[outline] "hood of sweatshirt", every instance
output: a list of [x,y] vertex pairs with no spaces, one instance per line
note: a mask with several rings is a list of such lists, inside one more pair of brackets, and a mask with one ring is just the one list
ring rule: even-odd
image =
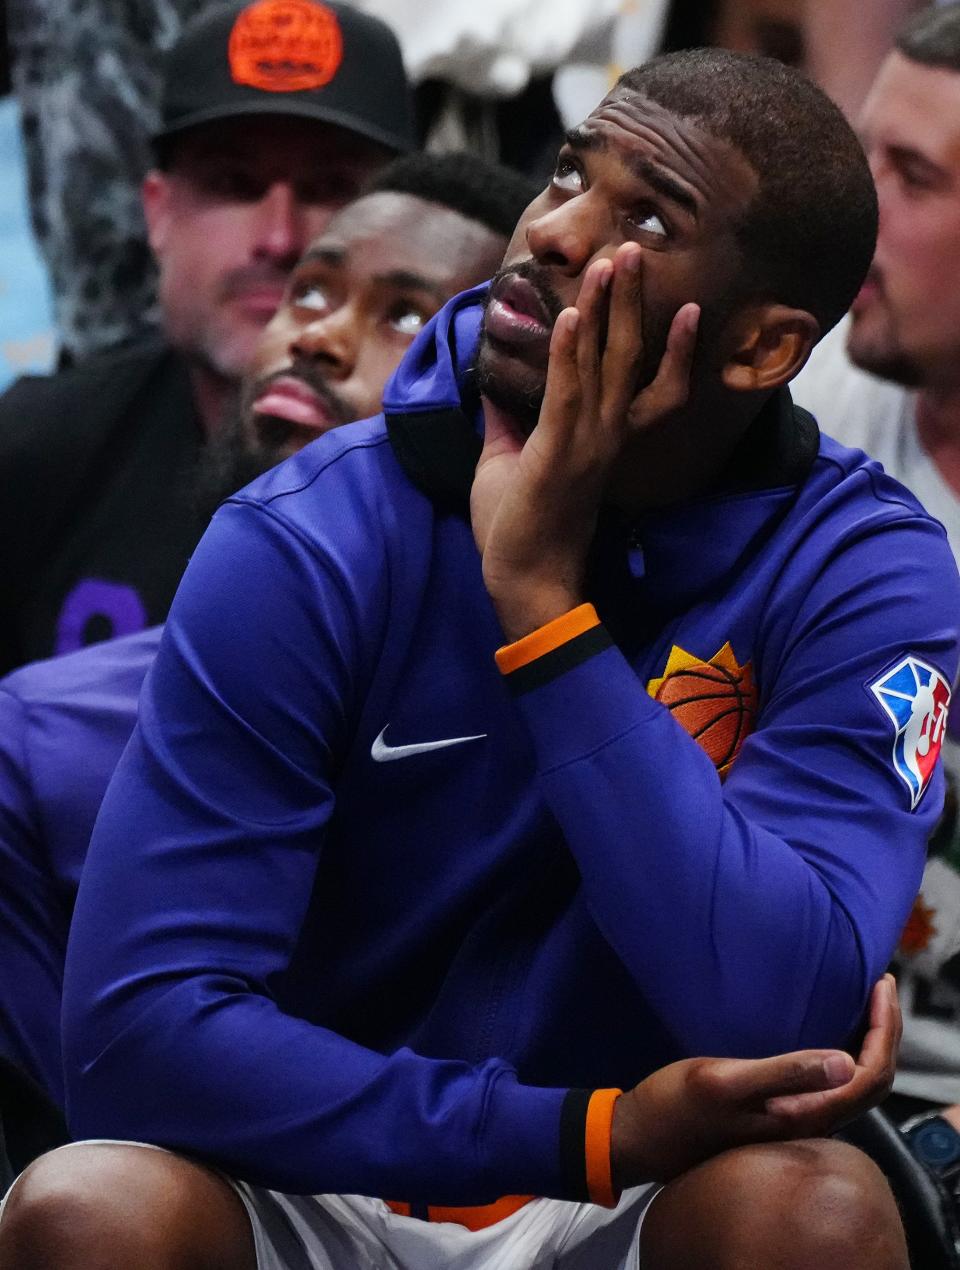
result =
[[[602,514],[597,543],[608,547],[597,555],[627,557],[626,567],[636,581],[643,577],[648,601],[671,608],[688,602],[708,586],[721,585],[744,557],[771,534],[809,477],[820,451],[820,433],[812,415],[793,404],[788,389],[782,388],[768,399],[710,491],[674,505],[646,513],[629,522],[611,508]],[[469,493],[482,443],[483,413],[473,373],[487,287],[487,283],[452,298],[422,331],[387,384],[382,402],[390,442],[409,479],[442,510],[469,516]]]

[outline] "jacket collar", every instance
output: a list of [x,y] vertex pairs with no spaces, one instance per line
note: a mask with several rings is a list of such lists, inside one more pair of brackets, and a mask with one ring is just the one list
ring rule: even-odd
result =
[[[384,391],[384,413],[390,441],[408,478],[440,507],[467,515],[473,475],[482,444],[482,414],[472,368],[482,313],[485,285],[454,298],[439,312],[413,345]],[[708,497],[793,486],[804,482],[819,449],[819,431],[812,416],[794,405],[786,387],[773,394],[750,426]]]
[[[630,524],[610,510],[602,514],[590,570],[590,596],[625,596],[640,585],[650,618],[680,609],[708,590],[727,585],[746,557],[764,543],[793,504],[819,453],[819,430],[812,416],[793,404],[789,391],[784,387],[771,396],[745,434],[713,488],[691,500],[651,511]],[[482,411],[472,369],[481,311],[478,292],[455,298],[417,339],[384,393],[384,409],[389,439],[406,476],[442,511],[469,518],[469,494],[481,448]]]

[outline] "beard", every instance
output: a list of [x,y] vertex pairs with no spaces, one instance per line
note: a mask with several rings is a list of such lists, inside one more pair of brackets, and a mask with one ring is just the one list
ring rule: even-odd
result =
[[512,368],[512,375],[505,374],[497,365],[497,355],[486,332],[486,312],[499,283],[509,276],[518,276],[528,281],[536,292],[551,329],[564,305],[551,284],[548,271],[531,259],[501,268],[493,277],[484,302],[475,372],[476,386],[481,395],[488,398],[517,424],[525,435],[529,435],[539,419],[545,387],[545,371],[516,363]]
[[221,502],[319,436],[319,431],[282,418],[254,413],[252,406],[275,379],[292,376],[305,382],[322,401],[331,419],[330,428],[337,427],[358,417],[355,408],[331,389],[311,363],[297,364],[256,380],[247,380],[235,398],[221,428],[205,449],[195,478],[193,502],[195,513],[203,529]]
[[905,354],[891,352],[886,354],[862,359],[855,357],[850,358],[857,366],[880,379],[887,380],[908,389],[922,388],[925,378],[921,370]]
[[260,440],[248,422],[249,414],[240,401],[236,400],[220,430],[204,449],[195,477],[192,502],[194,514],[201,532],[205,528],[216,509],[224,500],[276,465],[284,456],[284,448]]
[[[516,357],[510,357],[508,367],[503,366],[503,357],[485,330],[485,314],[498,280],[510,275],[517,275],[527,280],[535,289],[552,326],[565,306],[553,288],[550,279],[550,271],[534,261],[524,261],[500,270],[494,277],[485,302],[475,371],[478,390],[512,419],[524,435],[529,435],[538,422],[546,386],[546,368],[522,362]],[[631,393],[633,398],[651,383],[656,375],[667,346],[667,341],[675,310],[646,302],[641,313],[642,352],[637,361]],[[698,350],[711,347],[741,297],[730,293],[724,299],[705,308],[701,314],[698,336]],[[597,334],[601,355],[606,344],[607,328],[605,320]]]
[[881,379],[890,381],[908,389],[920,388],[923,384],[924,378],[922,370],[909,355],[892,340],[883,343],[879,341],[870,342],[866,340],[857,341],[855,326],[848,336],[847,351],[851,361],[859,368]]
[[924,378],[922,368],[908,351],[902,339],[900,319],[886,292],[882,273],[874,264],[866,277],[877,286],[877,293],[869,304],[859,313],[856,301],[852,311],[852,320],[847,335],[846,351],[851,361],[861,369],[880,378],[911,389],[922,386]]

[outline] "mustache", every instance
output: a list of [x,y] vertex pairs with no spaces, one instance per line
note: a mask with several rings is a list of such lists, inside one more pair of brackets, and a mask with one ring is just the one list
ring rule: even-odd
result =
[[530,259],[521,261],[502,268],[494,275],[487,293],[485,305],[489,304],[491,295],[495,293],[499,282],[508,277],[515,276],[522,278],[528,282],[535,292],[552,326],[565,306],[551,284],[549,270],[534,260]]
[[326,382],[318,368],[308,362],[295,362],[291,366],[248,382],[243,393],[243,415],[252,415],[252,404],[275,382],[281,379],[295,379],[305,384],[319,399],[335,426],[354,421],[357,411]]

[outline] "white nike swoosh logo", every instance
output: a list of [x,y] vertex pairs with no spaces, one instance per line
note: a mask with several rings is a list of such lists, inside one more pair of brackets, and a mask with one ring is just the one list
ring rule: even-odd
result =
[[371,758],[376,762],[387,762],[454,746],[486,737],[487,734],[460,737],[396,746],[388,746],[383,739],[389,725],[387,724],[371,745]]

